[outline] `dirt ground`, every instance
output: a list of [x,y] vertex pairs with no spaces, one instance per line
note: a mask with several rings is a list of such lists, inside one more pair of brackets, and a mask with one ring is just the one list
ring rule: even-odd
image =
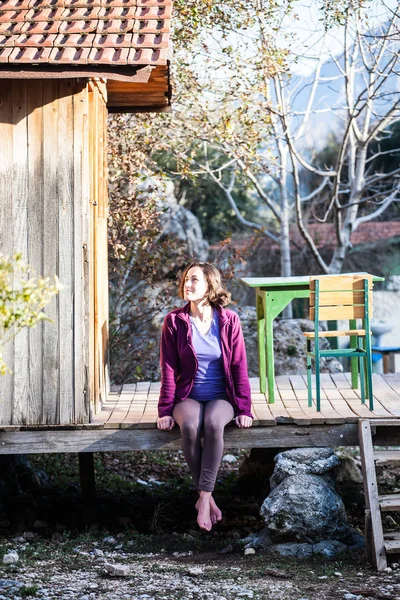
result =
[[[80,492],[77,455],[43,455],[29,459],[34,470],[25,470],[15,491],[3,500],[0,522],[0,560],[11,553],[11,563],[0,565],[0,600],[32,597],[36,598],[74,600],[120,599],[145,600],[237,600],[241,599],[324,600],[400,599],[400,569],[396,562],[384,573],[377,575],[365,560],[363,552],[345,555],[335,561],[313,560],[303,561],[283,559],[257,550],[254,555],[244,555],[243,538],[265,526],[258,513],[265,493],[262,478],[252,486],[238,478],[239,467],[246,452],[231,454],[230,462],[223,462],[218,481],[216,498],[224,512],[224,520],[209,533],[199,531],[196,525],[194,505],[196,499],[181,453],[112,453],[95,455],[97,491],[97,501],[84,502]],[[347,501],[349,521],[355,527],[363,528],[362,490]],[[392,472],[382,477],[396,487],[398,483],[398,473]]]

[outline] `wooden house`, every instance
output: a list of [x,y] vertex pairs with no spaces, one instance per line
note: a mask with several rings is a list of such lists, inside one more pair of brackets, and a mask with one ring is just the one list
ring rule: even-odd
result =
[[67,425],[89,423],[108,393],[108,288],[107,261],[107,112],[166,111],[170,104],[169,59],[171,0],[1,0],[0,5],[0,253],[8,255],[20,251],[35,273],[50,276],[57,274],[64,288],[45,311],[51,320],[32,330],[24,330],[5,349],[5,358],[13,373],[0,379],[0,425]]

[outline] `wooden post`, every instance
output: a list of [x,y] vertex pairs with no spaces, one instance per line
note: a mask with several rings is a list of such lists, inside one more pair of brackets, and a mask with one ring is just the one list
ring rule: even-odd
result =
[[81,452],[78,454],[79,458],[80,481],[82,494],[84,501],[89,504],[93,502],[96,498],[95,479],[94,462],[93,457],[93,453],[89,452]]

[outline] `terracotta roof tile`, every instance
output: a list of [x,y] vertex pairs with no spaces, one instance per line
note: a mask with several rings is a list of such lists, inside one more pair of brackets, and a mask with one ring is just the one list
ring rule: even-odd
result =
[[59,34],[54,41],[53,46],[58,47],[87,47],[91,48],[96,34],[71,34],[67,35],[63,34]]
[[1,69],[5,70],[5,64],[31,63],[45,66],[49,64],[89,65],[167,65],[170,36],[170,23],[173,0],[0,0],[0,55]]
[[0,48],[0,63],[8,63],[8,60],[11,53],[13,51],[13,47],[2,47],[4,48]]
[[48,62],[51,64],[72,64],[70,63],[86,64],[88,61],[88,57],[90,52],[90,48],[81,47],[81,48],[70,47],[66,48],[53,48],[49,57]]
[[34,35],[23,34],[19,36],[15,39],[14,45],[17,47],[53,47],[57,36],[55,34],[49,35],[43,33]]

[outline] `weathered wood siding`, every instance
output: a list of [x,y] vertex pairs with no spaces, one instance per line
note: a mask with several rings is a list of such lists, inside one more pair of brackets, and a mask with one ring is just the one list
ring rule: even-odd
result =
[[101,411],[101,403],[107,399],[109,388],[108,312],[109,308],[108,283],[108,245],[107,234],[108,200],[107,141],[106,137],[107,129],[107,93],[105,84],[100,81],[92,80],[88,86],[88,101],[89,105],[88,116],[89,135],[90,203],[90,288],[89,308],[90,318],[90,356],[94,358],[90,362],[90,390],[95,412]]
[[[51,276],[57,273],[64,288],[45,310],[50,320],[31,330],[23,330],[5,349],[5,358],[14,373],[0,378],[0,404],[1,424],[51,424],[82,423],[89,420],[91,407],[95,405],[101,393],[105,394],[108,328],[106,199],[105,134],[105,103],[98,85],[78,80],[0,80],[0,252],[8,255],[20,250],[35,273]],[[102,261],[99,269],[95,264],[98,259]]]

